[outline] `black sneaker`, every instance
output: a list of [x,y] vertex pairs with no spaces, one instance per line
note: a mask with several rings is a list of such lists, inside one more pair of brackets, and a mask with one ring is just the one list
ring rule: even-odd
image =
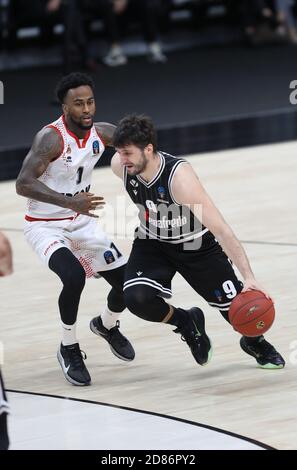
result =
[[240,345],[243,351],[255,358],[257,362],[261,368],[270,369],[279,369],[284,368],[285,364],[285,360],[283,358],[269,342],[267,342],[263,336],[260,336],[258,340],[249,344],[249,340],[245,337],[241,337],[240,341]]
[[99,316],[92,319],[90,323],[90,328],[92,332],[99,336],[103,337],[109,344],[110,348],[114,355],[121,359],[125,361],[132,361],[135,357],[135,352],[131,344],[125,336],[123,336],[119,330],[120,323],[121,322],[117,321],[115,326],[110,329],[104,327],[100,316]]
[[84,359],[86,359],[86,354],[80,350],[78,343],[66,346],[61,343],[60,347],[57,353],[57,357],[60,364],[65,377],[68,381],[74,385],[83,386],[90,385],[91,381],[91,378],[87,369],[84,363]]
[[180,333],[182,341],[186,341],[197,363],[201,365],[205,365],[211,360],[212,352],[212,348],[210,340],[206,333],[205,328],[205,322],[204,315],[201,309],[194,307],[186,311],[188,316],[188,320],[183,326],[178,328],[173,331],[176,333]]

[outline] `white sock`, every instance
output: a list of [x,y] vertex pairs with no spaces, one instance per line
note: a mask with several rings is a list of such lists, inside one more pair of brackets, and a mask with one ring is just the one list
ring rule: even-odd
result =
[[69,325],[65,324],[61,321],[62,329],[62,344],[65,346],[74,344],[78,342],[76,335],[76,321],[73,325]]
[[122,312],[113,312],[106,307],[104,311],[101,315],[101,319],[104,327],[108,329],[110,329],[116,325],[116,323],[119,319]]

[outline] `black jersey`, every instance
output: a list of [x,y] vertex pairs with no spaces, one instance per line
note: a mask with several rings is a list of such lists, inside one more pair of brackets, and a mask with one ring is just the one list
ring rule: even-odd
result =
[[208,231],[194,215],[188,207],[181,205],[176,202],[172,193],[171,186],[173,177],[178,167],[183,164],[189,164],[185,159],[177,158],[163,152],[159,152],[161,162],[159,170],[152,180],[148,182],[143,179],[140,175],[130,176],[125,167],[124,176],[124,181],[125,187],[131,199],[139,207],[139,216],[140,224],[137,230],[137,238],[144,238],[155,239],[169,243],[179,243],[186,242],[201,238]]

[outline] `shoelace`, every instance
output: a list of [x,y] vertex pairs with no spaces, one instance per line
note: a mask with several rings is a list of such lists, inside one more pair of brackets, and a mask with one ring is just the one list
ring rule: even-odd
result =
[[120,324],[119,320],[118,319],[115,326],[109,330],[110,337],[116,337],[119,344],[123,346],[127,344],[127,341],[125,337],[121,334],[119,330]]
[[248,345],[253,352],[259,357],[260,355],[274,357],[278,354],[274,347],[263,338],[262,340],[262,338],[255,344]]
[[[180,333],[181,335],[181,340],[188,343],[188,341],[182,333],[182,329],[181,328],[177,328],[174,330],[172,330],[176,333]],[[192,331],[191,331],[189,335],[190,336],[192,337],[188,340],[190,340],[191,342],[192,338],[196,341],[198,340],[199,343],[200,336]]]
[[87,357],[86,353],[78,348],[73,349],[69,350],[69,354],[71,358],[71,361],[73,361],[73,365],[74,369],[78,369],[84,366],[84,362],[83,361],[87,359]]
[[264,355],[267,354],[270,356],[274,357],[277,353],[275,349],[269,343],[264,340],[259,343],[259,352]]

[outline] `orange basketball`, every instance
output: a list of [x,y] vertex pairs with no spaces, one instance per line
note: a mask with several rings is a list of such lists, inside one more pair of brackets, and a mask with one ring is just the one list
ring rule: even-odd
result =
[[275,312],[273,302],[265,297],[265,296],[261,291],[251,290],[237,295],[232,302],[228,313],[230,322],[234,329],[245,336],[255,337],[263,334],[272,326],[275,316]]

